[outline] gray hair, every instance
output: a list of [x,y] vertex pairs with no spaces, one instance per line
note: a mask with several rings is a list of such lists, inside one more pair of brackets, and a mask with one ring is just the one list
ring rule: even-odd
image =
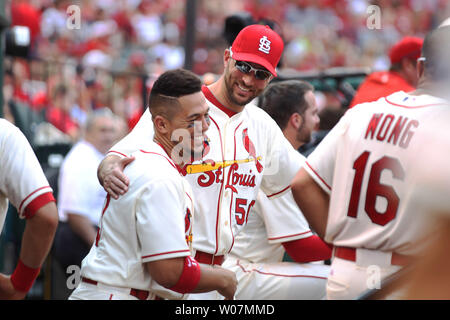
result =
[[96,119],[101,118],[108,118],[114,120],[118,117],[107,107],[102,107],[102,108],[91,111],[87,116],[87,118],[84,125],[84,132],[89,132],[92,128]]

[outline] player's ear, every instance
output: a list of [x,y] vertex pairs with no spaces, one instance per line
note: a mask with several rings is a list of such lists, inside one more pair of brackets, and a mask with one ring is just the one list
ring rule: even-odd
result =
[[425,68],[424,63],[426,63],[422,60],[418,60],[417,63],[416,67],[417,77],[419,79],[424,76],[424,72]]
[[295,113],[292,114],[289,120],[289,121],[293,127],[297,130],[303,125],[303,118],[300,114],[295,112]]
[[169,131],[169,123],[167,119],[160,115],[156,115],[153,120],[155,131],[157,131],[162,134],[167,134]]
[[225,69],[227,65],[227,64],[231,62],[231,53],[230,49],[226,49],[224,52],[223,62]]

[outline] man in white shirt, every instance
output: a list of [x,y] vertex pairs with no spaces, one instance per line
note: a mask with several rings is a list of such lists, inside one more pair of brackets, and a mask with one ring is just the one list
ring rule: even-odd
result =
[[85,126],[83,139],[76,143],[64,159],[59,174],[58,203],[60,222],[55,239],[55,257],[59,262],[65,273],[70,265],[81,266],[81,261],[87,254],[94,243],[106,193],[99,183],[96,174],[97,167],[112,144],[116,135],[116,121],[115,116],[109,108],[103,108],[94,111],[89,115]]

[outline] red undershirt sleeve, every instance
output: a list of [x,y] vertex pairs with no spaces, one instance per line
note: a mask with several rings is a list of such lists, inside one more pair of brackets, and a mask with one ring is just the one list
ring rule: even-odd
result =
[[287,253],[295,262],[304,263],[308,262],[326,260],[331,258],[332,250],[332,246],[323,241],[321,238],[314,234],[313,236],[305,238],[282,243]]
[[24,212],[23,216],[27,219],[28,219],[34,216],[34,215],[39,209],[45,205],[50,202],[55,202],[55,199],[52,192],[48,192],[39,196],[29,203],[25,209]]

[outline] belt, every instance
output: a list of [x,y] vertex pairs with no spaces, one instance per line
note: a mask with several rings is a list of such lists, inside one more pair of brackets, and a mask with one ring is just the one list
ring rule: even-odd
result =
[[[356,250],[358,249],[347,247],[335,247],[335,249],[334,256],[342,259],[352,261],[356,261]],[[393,252],[392,251],[391,260],[391,264],[394,265],[401,266],[405,266],[410,263],[411,257]]]
[[[148,297],[150,293],[149,291],[131,288],[129,294],[135,297],[140,300],[146,300]],[[81,280],[83,282],[88,283],[93,285],[97,285],[98,283],[97,281],[89,279],[89,278],[82,277]]]
[[224,256],[222,255],[219,256],[204,252],[200,251],[197,251],[195,255],[195,260],[200,263],[210,265],[222,265],[222,264],[224,260]]

